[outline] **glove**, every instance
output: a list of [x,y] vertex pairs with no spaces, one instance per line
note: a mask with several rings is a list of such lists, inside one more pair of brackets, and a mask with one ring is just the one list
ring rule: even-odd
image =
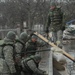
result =
[[49,33],[49,31],[48,27],[47,27],[45,32],[48,33]]
[[56,41],[57,47],[60,43],[60,41]]

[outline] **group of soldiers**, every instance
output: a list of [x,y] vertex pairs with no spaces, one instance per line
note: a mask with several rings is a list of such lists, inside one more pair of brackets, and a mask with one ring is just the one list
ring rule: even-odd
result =
[[[22,32],[18,38],[16,38],[16,33],[12,31],[9,31],[6,36],[1,43],[0,48],[1,46],[0,55],[0,75],[22,75],[20,74],[27,75],[46,75],[46,72],[42,70],[41,70],[37,67],[40,65],[38,65],[41,59],[42,58],[38,55],[34,55],[36,54],[37,47],[39,46],[43,46],[46,44],[44,43],[40,43],[37,41],[37,37],[32,34],[29,37],[27,33],[23,32]],[[49,34],[47,33],[52,32],[53,37],[54,38],[50,40],[56,44],[58,40],[59,41],[61,46],[62,36],[62,32],[64,28],[64,25],[62,24],[63,20],[63,14],[60,7],[58,7],[54,4],[52,4],[50,8],[50,11],[48,16],[48,20],[46,28],[46,33]],[[31,51],[33,50],[36,52],[29,52],[29,53],[26,51]]]
[[[38,42],[37,43],[37,38],[36,36],[31,34],[29,37],[28,34],[24,32],[23,31],[17,39],[16,36],[15,32],[11,31],[9,31],[6,36],[2,41],[0,44],[1,47],[0,52],[0,75],[22,75],[20,74],[25,75],[34,75],[32,74],[37,75],[45,75],[45,71],[39,69],[38,66],[40,65],[38,65],[41,59],[42,58],[38,55],[35,55],[36,51],[38,46],[42,46],[42,44]],[[27,51],[31,51],[32,49],[34,52],[27,53]]]

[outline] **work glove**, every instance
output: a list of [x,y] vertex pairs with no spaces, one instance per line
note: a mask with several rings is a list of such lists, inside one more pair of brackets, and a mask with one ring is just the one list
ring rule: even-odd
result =
[[57,46],[62,49],[62,45],[60,41],[56,41]]
[[51,51],[61,53],[63,54],[63,51],[56,47],[51,47]]

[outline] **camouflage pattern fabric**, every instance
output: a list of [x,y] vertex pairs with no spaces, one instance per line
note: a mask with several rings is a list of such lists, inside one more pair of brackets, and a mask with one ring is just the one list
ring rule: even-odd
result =
[[[45,71],[39,69],[37,65],[38,63],[39,65],[39,61],[37,64],[36,62],[42,59],[40,58],[35,55],[35,57],[34,55],[32,60],[32,56],[25,59],[23,59],[21,63],[23,68],[26,75],[46,75],[44,73]],[[31,72],[32,70],[32,74]],[[36,59],[36,57],[37,57],[37,58]]]
[[[45,42],[41,41],[43,42],[35,41],[37,42],[31,42],[33,41],[29,40],[26,45],[26,51],[36,51],[38,48],[39,47],[45,46]],[[35,55],[36,52],[30,52],[26,54],[26,56]]]
[[60,44],[62,47],[62,33],[63,35],[62,30],[58,30],[57,32],[53,32],[53,30],[51,34],[53,35],[50,37],[52,39],[52,43],[53,41],[56,45],[58,40],[59,42],[60,40]]
[[21,56],[22,54],[21,53],[25,46],[25,44],[21,41],[19,41],[15,43],[15,49],[17,54],[15,55],[15,59],[17,64],[20,65],[20,62],[22,57]]
[[60,44],[62,45],[62,31],[63,27],[64,27],[62,23],[63,23],[63,12],[62,14],[61,9],[56,7],[54,10],[50,10],[48,17],[47,25],[46,28],[48,29],[46,29],[49,33],[49,29],[51,33],[52,31],[52,37],[49,37],[53,39],[51,40],[55,43],[57,42],[55,41],[60,41],[61,43]]
[[16,75],[21,75],[21,66],[20,68],[21,63],[20,63],[23,56],[24,58],[25,48],[25,43],[27,42],[28,38],[28,37],[27,33],[23,32],[22,32],[19,37],[20,38],[16,39],[15,48],[16,53],[15,57],[16,65],[15,64],[16,68],[16,72],[17,70]]
[[50,25],[50,31],[57,31],[62,29],[62,25],[63,17],[63,12],[62,14],[61,9],[55,8],[54,10],[50,10],[49,14],[48,15],[47,27],[46,25],[47,29]]
[[10,75],[10,72],[8,67],[4,59],[0,58],[0,75]]
[[[3,67],[0,67],[0,71],[2,68],[2,72],[3,74],[1,75],[10,75],[16,72],[14,58],[13,60],[14,54],[13,49],[15,48],[11,47],[13,46],[7,45],[5,47],[4,45],[3,52],[4,58],[1,58],[0,61],[0,65]],[[4,41],[5,44],[9,44],[13,45],[13,42],[9,39],[5,38]]]

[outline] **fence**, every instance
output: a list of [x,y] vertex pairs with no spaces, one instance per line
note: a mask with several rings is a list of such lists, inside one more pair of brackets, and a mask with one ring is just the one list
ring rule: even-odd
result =
[[2,39],[6,36],[7,32],[12,31],[16,32],[18,36],[20,33],[20,28],[19,27],[15,29],[0,29],[0,39]]

